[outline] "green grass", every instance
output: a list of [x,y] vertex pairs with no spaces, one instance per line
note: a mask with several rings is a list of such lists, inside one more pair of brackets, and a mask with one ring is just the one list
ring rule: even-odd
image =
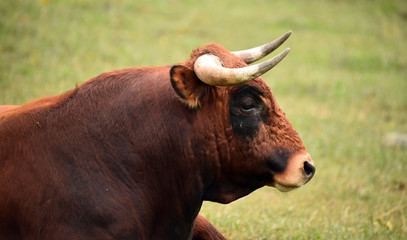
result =
[[192,49],[210,42],[220,43],[230,50],[238,50],[261,44],[278,36],[291,29],[294,33],[284,46],[293,48],[290,55],[274,70],[264,75],[279,103],[302,137],[317,166],[316,176],[310,183],[299,190],[284,194],[270,188],[263,188],[246,197],[228,205],[205,202],[201,213],[208,218],[230,239],[407,239],[407,149],[383,146],[383,136],[392,131],[407,133],[407,1],[346,1],[275,1],[257,0],[249,1],[215,0],[199,1],[120,0],[116,1],[56,0],[15,0],[0,2],[0,104],[21,104],[34,98],[61,93],[104,71],[126,67],[169,64],[186,60]]

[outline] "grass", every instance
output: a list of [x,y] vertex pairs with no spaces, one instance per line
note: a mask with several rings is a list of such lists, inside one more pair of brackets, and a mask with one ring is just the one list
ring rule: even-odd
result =
[[407,149],[385,146],[382,142],[384,135],[393,131],[407,133],[407,2],[403,1],[347,1],[267,1],[263,0],[243,1],[161,1],[157,0],[141,1],[31,0],[0,1],[0,104],[21,104],[34,98],[61,93],[102,72],[118,68],[147,65],[164,65],[186,60],[192,49],[210,42],[219,43],[231,50],[239,50],[261,44],[278,36],[291,28],[294,33],[284,46],[292,47],[290,55],[274,70],[264,76],[280,104],[302,137],[317,166],[317,174],[309,184],[296,191],[284,194],[270,188],[263,188],[246,197],[228,205],[206,202],[201,213],[208,218],[230,239],[407,239]]

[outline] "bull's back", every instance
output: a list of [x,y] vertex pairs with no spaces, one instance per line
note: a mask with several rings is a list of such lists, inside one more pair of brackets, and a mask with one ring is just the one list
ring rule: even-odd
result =
[[[105,156],[101,161],[105,161],[107,150],[103,144],[120,137],[120,128],[101,128],[107,123],[115,122],[110,118],[117,115],[112,110],[120,112],[123,107],[134,105],[131,115],[137,123],[148,108],[161,106],[166,92],[168,99],[173,98],[170,88],[169,67],[162,68],[151,68],[122,70],[103,74],[62,95],[37,99],[21,106],[13,105],[0,105],[0,187],[0,235],[0,239],[15,239],[33,234],[44,239],[48,236],[60,235],[60,239],[77,239],[90,233],[101,238],[106,235],[118,236],[117,238],[126,239],[132,236],[149,236],[153,233],[145,233],[137,213],[137,209],[145,209],[149,202],[138,201],[137,194],[131,191],[137,187],[129,186],[130,180],[123,179],[123,173],[113,181],[111,169],[94,161],[95,156]],[[124,148],[122,142],[119,149],[115,149],[109,152],[118,152]],[[143,217],[143,222],[151,223],[151,219]],[[126,190],[118,195],[115,189]],[[102,142],[96,137],[107,136]],[[161,118],[159,113],[153,118]],[[102,223],[93,219],[103,219]],[[129,99],[135,102],[129,105]],[[143,142],[137,138],[135,142]],[[117,146],[113,143],[106,145]],[[107,230],[101,232],[97,229]]]
[[16,108],[20,106],[16,105],[0,105],[0,112],[11,110]]

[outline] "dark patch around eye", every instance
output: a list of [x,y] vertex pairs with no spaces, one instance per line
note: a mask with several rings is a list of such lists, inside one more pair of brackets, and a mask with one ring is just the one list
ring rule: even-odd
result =
[[253,139],[257,132],[259,128],[262,121],[267,121],[269,116],[269,112],[268,108],[261,98],[263,94],[260,90],[255,87],[248,85],[242,85],[234,92],[229,102],[229,111],[231,124],[234,131],[239,135],[246,139]]

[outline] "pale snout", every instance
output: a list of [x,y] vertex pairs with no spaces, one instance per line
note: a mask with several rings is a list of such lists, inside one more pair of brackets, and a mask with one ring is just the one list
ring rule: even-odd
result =
[[296,188],[300,187],[310,181],[314,175],[316,170],[313,162],[308,152],[301,152],[294,155],[288,160],[286,169],[282,172],[274,175],[274,183],[271,185],[275,187],[279,190],[284,192],[292,190]]

